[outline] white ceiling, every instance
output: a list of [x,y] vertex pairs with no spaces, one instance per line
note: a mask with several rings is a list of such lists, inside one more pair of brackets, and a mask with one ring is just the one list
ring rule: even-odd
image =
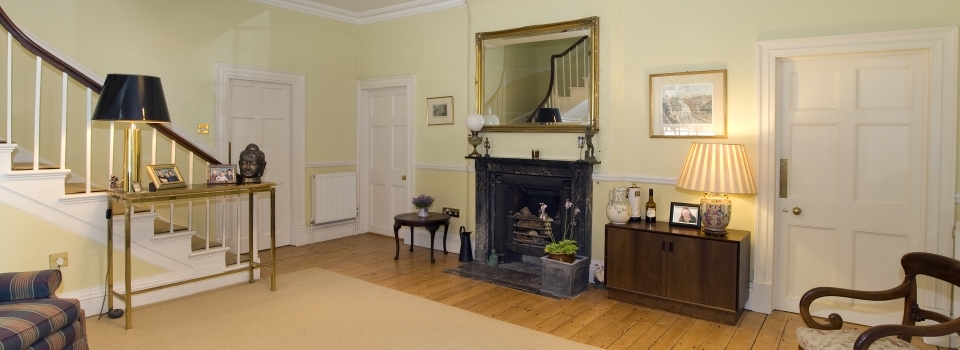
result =
[[250,1],[283,8],[327,18],[360,25],[420,14],[465,5],[465,0],[248,0]]

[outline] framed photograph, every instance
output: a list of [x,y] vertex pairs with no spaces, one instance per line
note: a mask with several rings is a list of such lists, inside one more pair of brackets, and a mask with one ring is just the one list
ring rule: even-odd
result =
[[236,183],[237,177],[237,164],[222,164],[220,165],[209,165],[207,168],[207,184],[232,184]]
[[727,138],[726,97],[726,69],[694,72],[650,74],[650,137],[655,138],[667,137],[686,138]]
[[453,124],[454,122],[453,118],[454,112],[453,98],[452,96],[429,98],[427,98],[427,113],[428,125],[434,125]]
[[132,192],[137,193],[143,192],[142,191],[142,189],[140,183],[132,180],[131,185]]
[[699,204],[671,202],[669,224],[675,226],[685,226],[699,228],[700,224]]
[[158,190],[181,187],[185,187],[186,185],[181,174],[175,164],[160,164],[156,165],[146,165],[147,172],[155,185],[156,189]]

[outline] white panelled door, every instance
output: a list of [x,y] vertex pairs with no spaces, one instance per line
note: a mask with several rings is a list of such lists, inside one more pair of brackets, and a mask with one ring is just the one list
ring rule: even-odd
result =
[[402,87],[367,90],[367,97],[363,102],[366,106],[368,120],[367,141],[366,149],[369,153],[364,157],[369,174],[366,192],[369,211],[369,232],[393,236],[393,216],[410,210],[407,175],[409,164],[408,115],[409,111],[407,89]]
[[[788,161],[786,194],[782,193],[778,202],[776,308],[798,313],[800,297],[810,288],[828,286],[861,290],[882,290],[897,286],[904,279],[899,260],[904,253],[924,250],[925,153],[927,62],[922,52],[901,52],[790,59],[778,61],[777,86],[778,143],[780,158]],[[833,297],[811,306],[814,315],[825,316],[836,311],[847,321],[863,324],[900,323],[903,301],[873,302]]]
[[[236,79],[230,79],[229,106],[230,141],[232,142],[232,163],[236,163],[240,152],[250,143],[257,144],[266,157],[267,165],[262,181],[276,183],[276,246],[290,245],[291,220],[289,203],[291,176],[289,160],[290,150],[292,107],[292,85]],[[269,248],[270,240],[270,212],[269,193],[257,193],[255,200],[255,233],[257,237],[256,248],[260,250]],[[248,245],[246,241],[248,226],[248,202],[246,198],[241,198],[239,212],[240,252],[246,252]]]

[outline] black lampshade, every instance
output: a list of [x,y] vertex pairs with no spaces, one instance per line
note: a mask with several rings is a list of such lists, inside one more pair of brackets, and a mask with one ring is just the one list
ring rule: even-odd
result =
[[151,76],[116,74],[109,74],[106,79],[96,107],[91,119],[97,121],[122,121],[156,123],[170,123],[170,118],[161,83],[160,78]]
[[561,122],[560,112],[558,108],[540,108],[538,112],[535,122],[544,123]]

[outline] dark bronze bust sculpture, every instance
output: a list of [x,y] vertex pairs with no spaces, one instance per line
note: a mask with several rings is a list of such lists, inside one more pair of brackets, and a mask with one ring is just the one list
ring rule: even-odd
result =
[[251,143],[239,154],[239,179],[241,183],[260,183],[266,164],[265,155],[256,144]]

